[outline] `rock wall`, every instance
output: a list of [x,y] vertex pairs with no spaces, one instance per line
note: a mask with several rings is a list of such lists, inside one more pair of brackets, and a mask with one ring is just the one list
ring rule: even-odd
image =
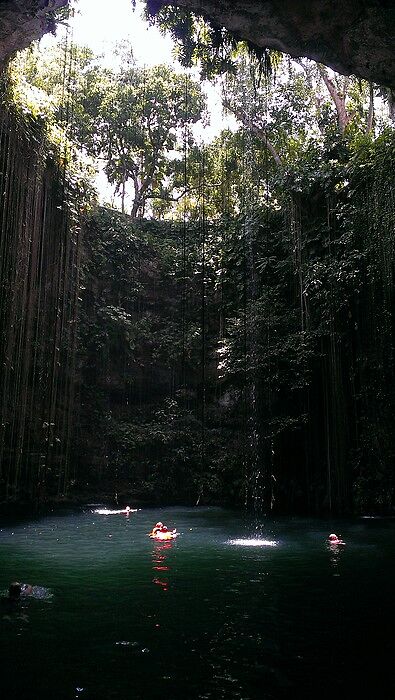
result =
[[226,27],[229,31],[258,46],[277,49],[296,57],[305,56],[325,64],[342,74],[351,74],[391,87],[395,87],[395,54],[393,40],[395,33],[395,3],[391,0],[344,0],[338,3],[331,0],[225,0],[151,0],[148,4],[155,13],[164,5],[174,5],[192,10],[209,18],[217,25]]
[[60,165],[41,125],[27,116],[23,117],[7,103],[0,105],[0,417],[0,509],[5,502],[31,502],[36,504],[65,493],[69,482],[69,455],[74,407],[74,365],[76,340],[80,243],[80,230],[68,205],[73,195]]
[[0,67],[16,51],[26,48],[32,41],[41,38],[45,33],[55,30],[55,22],[54,15],[57,10],[68,5],[68,0],[1,0],[0,5]]

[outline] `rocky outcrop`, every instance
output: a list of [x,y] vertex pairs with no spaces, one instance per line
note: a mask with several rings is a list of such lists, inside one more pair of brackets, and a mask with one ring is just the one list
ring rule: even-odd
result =
[[342,74],[352,74],[380,84],[395,88],[395,3],[391,0],[204,0],[150,0],[148,3],[155,12],[163,5],[174,5],[192,10],[207,17],[217,25],[225,27],[232,33],[260,47],[274,48],[296,57],[305,56],[327,65]]
[[[295,57],[306,56],[323,63],[344,74],[352,74],[395,89],[395,52],[394,47],[395,25],[395,4],[393,0],[185,0],[148,0],[148,5],[154,10],[168,4],[190,9],[209,18],[218,25],[226,27],[230,32],[258,46],[278,49]],[[68,5],[68,0],[0,0],[0,65],[17,50],[25,48],[31,41],[54,29],[54,13],[60,8]]]
[[27,47],[33,40],[41,38],[44,34],[55,29],[55,14],[57,10],[68,5],[68,0],[0,0],[0,65],[4,65],[5,61],[16,51]]

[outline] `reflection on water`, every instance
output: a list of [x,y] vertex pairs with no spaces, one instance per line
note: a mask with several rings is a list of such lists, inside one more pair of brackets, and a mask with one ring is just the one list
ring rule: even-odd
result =
[[341,558],[345,551],[345,547],[341,544],[337,544],[332,542],[327,542],[326,547],[330,554],[329,558],[331,565],[333,569],[333,576],[340,577],[340,566]]
[[167,591],[169,587],[169,577],[162,573],[170,571],[170,567],[167,562],[169,550],[171,550],[173,545],[173,541],[169,540],[168,541],[156,542],[154,546],[152,555],[153,563],[152,567],[155,572],[160,572],[159,576],[155,576],[153,579],[154,584],[162,588],[162,590]]

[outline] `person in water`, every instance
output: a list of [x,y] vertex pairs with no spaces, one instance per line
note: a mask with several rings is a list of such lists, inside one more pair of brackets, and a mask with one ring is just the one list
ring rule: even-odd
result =
[[33,587],[29,584],[22,584],[18,582],[14,582],[10,584],[8,594],[8,600],[12,602],[18,602],[22,596],[27,596],[32,595],[33,591]]
[[160,532],[167,532],[167,528],[163,523],[159,521],[155,525],[152,529],[150,536],[154,537]]
[[178,534],[175,528],[171,531],[169,531],[166,525],[161,522],[158,522],[153,528],[149,535],[151,538],[166,539],[166,535],[168,536],[167,539],[175,538]]
[[328,541],[330,545],[345,545],[345,542],[334,533],[333,533],[328,536]]

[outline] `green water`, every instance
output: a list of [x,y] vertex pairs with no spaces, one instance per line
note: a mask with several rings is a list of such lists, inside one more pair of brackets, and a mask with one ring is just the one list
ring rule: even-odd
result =
[[[395,586],[394,541],[395,521],[375,520],[332,522],[296,519],[263,520],[257,529],[246,516],[218,509],[179,509],[146,510],[127,516],[99,516],[86,507],[85,511],[3,526],[0,532],[0,589],[6,589],[13,579],[48,587],[52,595],[46,599],[27,599],[13,609],[4,604],[1,611],[1,696],[6,700],[19,698],[103,700],[128,696],[134,700],[157,698],[172,700],[254,698],[392,697],[393,638],[395,618],[393,602]],[[145,535],[158,518],[183,533],[175,542],[155,543]],[[276,546],[251,546],[231,544],[234,539],[253,537],[276,542]],[[344,548],[330,549],[324,540],[332,530],[341,534],[348,544]]]

